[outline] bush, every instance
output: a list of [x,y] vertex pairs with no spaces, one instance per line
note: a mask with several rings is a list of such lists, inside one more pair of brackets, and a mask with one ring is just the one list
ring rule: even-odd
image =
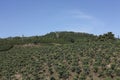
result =
[[51,77],[50,80],[57,80],[53,77]]
[[0,51],[7,51],[11,49],[12,47],[13,49],[13,45],[6,44],[5,46],[5,44],[3,45],[4,44],[0,45]]

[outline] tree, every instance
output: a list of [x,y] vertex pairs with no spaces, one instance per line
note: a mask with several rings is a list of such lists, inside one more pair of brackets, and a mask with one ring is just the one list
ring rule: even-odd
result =
[[109,32],[102,35],[99,35],[98,40],[103,41],[115,40],[114,34],[111,32]]

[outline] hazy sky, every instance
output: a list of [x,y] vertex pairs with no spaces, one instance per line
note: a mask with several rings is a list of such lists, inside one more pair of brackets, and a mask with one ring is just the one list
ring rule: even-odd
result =
[[97,34],[101,34],[110,31],[117,35],[120,35],[120,0],[0,0],[0,37],[19,36],[23,35],[27,36],[40,35],[48,33],[52,31],[70,31],[83,32]]

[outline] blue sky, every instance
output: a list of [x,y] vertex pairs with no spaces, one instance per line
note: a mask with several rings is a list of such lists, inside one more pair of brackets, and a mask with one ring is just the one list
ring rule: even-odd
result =
[[120,34],[120,0],[0,0],[0,37],[20,36],[25,35],[25,36],[42,35],[48,33],[52,31],[70,31],[83,32],[96,34],[96,35],[105,33],[110,31],[114,33],[116,36]]

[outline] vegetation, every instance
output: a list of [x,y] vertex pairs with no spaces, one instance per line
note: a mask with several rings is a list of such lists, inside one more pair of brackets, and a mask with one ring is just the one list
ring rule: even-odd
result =
[[[0,39],[0,50],[0,80],[120,80],[120,53],[120,43],[119,39],[116,39],[113,34],[109,32],[105,34],[98,36],[97,36],[90,34],[85,33],[65,32],[53,32],[43,36],[23,37],[16,37],[12,38]],[[6,47],[1,47],[4,45]],[[102,41],[101,39],[102,36]]]
[[115,40],[114,35],[112,32],[109,32],[105,34],[99,36],[98,39],[101,41],[106,41]]

